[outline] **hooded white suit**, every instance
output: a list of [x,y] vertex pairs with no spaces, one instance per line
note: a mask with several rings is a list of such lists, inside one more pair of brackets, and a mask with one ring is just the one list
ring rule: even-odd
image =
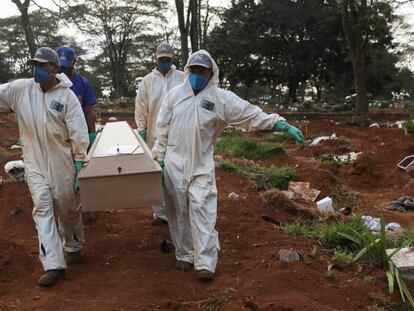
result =
[[[208,52],[201,50],[189,57],[200,53],[206,55],[212,60],[214,76],[203,90],[195,96],[188,79],[181,85],[168,92],[163,101],[157,120],[157,140],[153,149],[154,158],[165,161],[165,178],[167,213],[171,237],[176,248],[176,259],[194,264],[196,270],[206,269],[215,272],[219,247],[218,234],[215,228],[217,212],[217,192],[215,178],[215,169],[213,155],[215,141],[228,124],[235,124],[249,129],[266,130],[271,130],[275,122],[285,120],[277,114],[266,114],[259,108],[240,98],[232,92],[218,88],[219,78],[219,71],[218,67]],[[188,78],[189,73],[188,62],[184,70]]]
[[[168,73],[164,76],[156,67],[152,72],[145,76],[140,85],[137,93],[135,107],[135,118],[137,126],[137,130],[140,131],[147,129],[147,144],[149,148],[152,148],[154,144],[156,129],[156,120],[165,94],[171,89],[183,83],[184,77],[184,73],[172,65]],[[154,218],[160,218],[167,221],[166,209],[165,205],[157,205],[153,206],[154,214]]]
[[[75,173],[74,160],[84,160],[89,142],[87,126],[81,106],[75,94],[69,89],[72,84],[65,74],[57,74],[59,83],[44,94],[39,84],[32,79],[21,79],[0,85],[0,108],[13,110],[16,115],[23,147],[23,155],[25,166],[25,174],[34,204],[33,215],[39,238],[39,254],[44,270],[57,269],[64,269],[66,265],[64,259],[63,250],[70,252],[80,251],[84,242],[84,235],[78,195],[74,193],[74,185]],[[58,216],[60,237],[55,219],[54,213]]]

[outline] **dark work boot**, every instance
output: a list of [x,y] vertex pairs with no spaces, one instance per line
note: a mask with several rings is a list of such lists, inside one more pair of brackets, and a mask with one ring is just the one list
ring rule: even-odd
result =
[[83,257],[80,250],[76,252],[65,252],[65,261],[67,265],[72,265],[81,263],[83,261]]
[[215,274],[212,272],[208,270],[204,269],[197,271],[197,279],[203,282],[209,282],[214,280]]
[[191,263],[179,260],[176,260],[175,264],[175,268],[180,271],[183,272],[188,272],[188,271],[192,270],[193,264],[191,264]]
[[63,278],[65,273],[65,270],[63,269],[55,269],[51,270],[47,270],[38,280],[38,284],[41,286],[46,287],[50,287],[54,285],[59,282],[59,280]]
[[158,218],[154,218],[151,222],[152,225],[157,226],[167,225],[168,223],[169,222],[161,218],[157,217]]

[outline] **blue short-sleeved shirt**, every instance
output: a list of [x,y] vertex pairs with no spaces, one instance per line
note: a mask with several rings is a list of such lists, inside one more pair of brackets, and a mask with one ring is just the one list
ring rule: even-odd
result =
[[91,106],[95,104],[96,104],[96,100],[93,88],[90,84],[89,80],[82,76],[76,71],[75,70],[72,76],[72,82],[73,84],[70,88],[75,94],[78,98],[82,106],[82,108],[86,106]]

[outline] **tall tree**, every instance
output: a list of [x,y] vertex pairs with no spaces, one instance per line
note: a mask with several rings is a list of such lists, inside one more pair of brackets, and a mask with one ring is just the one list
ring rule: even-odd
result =
[[[153,26],[155,21],[163,18],[162,14],[166,4],[165,1],[159,0],[85,0],[81,1],[69,0],[63,0],[65,7],[61,8],[64,10],[64,17],[69,21],[75,22],[79,29],[89,36],[100,42],[106,59],[112,82],[112,96],[118,98],[129,93],[129,77],[131,73],[130,65],[133,60],[132,55],[140,50],[143,37],[148,36],[147,33],[154,30]],[[153,45],[157,44],[157,40],[153,40]]]
[[366,63],[367,53],[373,43],[377,43],[379,37],[383,38],[383,33],[390,34],[389,26],[394,19],[393,11],[389,1],[346,0],[342,0],[341,5],[343,30],[347,39],[349,54],[353,67],[354,78],[356,97],[356,114],[366,114],[369,108],[368,103],[366,81]]
[[32,28],[28,11],[31,1],[32,0],[25,0],[22,2],[19,0],[11,0],[17,7],[21,14],[21,25],[24,31],[26,40],[30,53],[30,54],[32,58],[35,54],[37,48],[36,47],[35,39]]

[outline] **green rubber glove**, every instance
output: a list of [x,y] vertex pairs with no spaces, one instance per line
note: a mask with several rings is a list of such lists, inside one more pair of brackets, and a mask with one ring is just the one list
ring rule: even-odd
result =
[[93,143],[96,138],[97,134],[94,132],[90,132],[89,135],[89,141],[88,152],[91,147]]
[[147,130],[146,128],[140,131],[139,132],[140,136],[142,137],[145,142],[146,142],[147,136]]
[[75,193],[79,193],[79,186],[78,175],[83,166],[83,161],[74,161],[75,169],[76,169],[76,173],[74,183],[74,189]]
[[20,137],[19,138],[15,145],[18,146],[23,147],[23,144]]
[[279,121],[274,124],[273,129],[275,131],[279,131],[288,133],[291,136],[295,139],[297,144],[301,144],[300,145],[304,143],[304,136],[301,131],[297,128],[291,125],[284,121]]

